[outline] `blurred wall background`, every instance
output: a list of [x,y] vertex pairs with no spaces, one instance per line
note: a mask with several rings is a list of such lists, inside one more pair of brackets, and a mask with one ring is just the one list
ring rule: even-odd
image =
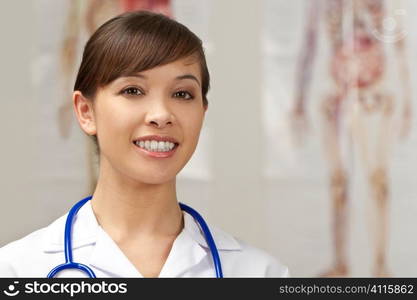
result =
[[[204,41],[212,80],[209,95],[209,109],[199,146],[191,162],[180,174],[178,180],[178,196],[180,201],[190,204],[200,211],[209,222],[258,247],[266,250],[288,265],[293,276],[316,277],[332,260],[331,209],[325,159],[321,149],[318,111],[312,108],[312,131],[307,144],[302,148],[296,148],[291,143],[288,115],[295,92],[296,69],[305,29],[307,1],[171,0],[173,16],[198,34]],[[59,52],[65,34],[69,8],[68,0],[47,0],[21,1],[6,0],[0,2],[1,26],[0,82],[2,86],[0,127],[2,138],[0,183],[2,193],[0,246],[8,243],[48,224],[65,213],[77,201],[90,193],[88,163],[88,141],[73,117],[68,138],[63,138],[59,130],[59,108],[64,101],[70,101],[61,73]],[[417,162],[412,150],[417,149],[417,132],[413,118],[413,127],[406,141],[394,145],[390,162],[390,186],[388,252],[387,260],[393,277],[412,277],[417,275],[417,265],[412,254],[417,253],[417,227],[417,192],[412,188]],[[350,276],[371,276],[372,248],[372,235],[368,228],[368,194],[365,175],[358,166],[352,180],[348,247]],[[404,9],[409,17],[405,23],[407,35],[407,62],[409,66],[412,86],[416,84],[417,23],[411,18],[417,10],[417,2],[403,1]],[[325,48],[319,48],[310,97],[319,97],[323,91],[319,84],[325,75],[320,66],[325,64]],[[88,37],[85,31],[79,41],[81,48]],[[77,52],[76,70],[79,64],[81,52]],[[417,97],[412,93],[413,105]],[[355,157],[353,164],[360,164]]]

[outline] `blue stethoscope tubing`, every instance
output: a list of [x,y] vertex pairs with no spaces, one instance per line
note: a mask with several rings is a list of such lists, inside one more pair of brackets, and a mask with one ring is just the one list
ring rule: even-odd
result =
[[[51,270],[47,276],[47,278],[53,278],[60,272],[66,269],[77,269],[87,274],[91,278],[97,278],[94,272],[91,268],[84,264],[73,262],[72,247],[72,226],[74,218],[79,210],[87,201],[91,200],[92,196],[88,196],[75,204],[69,212],[66,220],[64,241],[65,263],[58,265]],[[217,248],[209,228],[202,216],[194,209],[182,203],[179,203],[181,209],[191,215],[196,220],[203,232],[207,243],[210,249],[212,256],[217,279],[218,278],[223,278],[221,262]]]

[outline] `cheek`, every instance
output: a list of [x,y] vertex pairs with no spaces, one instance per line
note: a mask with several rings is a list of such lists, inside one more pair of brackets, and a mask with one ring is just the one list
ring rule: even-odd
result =
[[127,110],[122,107],[113,105],[109,105],[102,108],[97,114],[97,118],[96,122],[97,126],[97,133],[101,143],[103,147],[107,147],[106,146],[114,148],[118,145],[123,145],[123,140],[128,140],[129,136],[128,136],[132,122],[133,117],[131,111]]
[[195,113],[195,112],[192,114],[190,113],[187,118],[184,119],[183,128],[185,135],[185,136],[189,142],[195,146],[197,144],[203,122],[203,115],[200,113]]

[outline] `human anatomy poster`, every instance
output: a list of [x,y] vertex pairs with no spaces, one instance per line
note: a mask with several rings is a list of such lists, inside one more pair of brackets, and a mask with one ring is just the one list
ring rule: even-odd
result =
[[412,128],[416,95],[411,90],[416,81],[415,62],[416,40],[415,25],[410,12],[416,9],[414,1],[337,0],[285,1],[265,0],[263,10],[262,54],[263,88],[263,125],[266,144],[265,151],[264,175],[271,184],[267,187],[272,216],[274,212],[285,218],[282,212],[289,216],[297,215],[296,219],[287,219],[293,228],[291,233],[276,231],[288,241],[295,235],[299,237],[295,243],[306,251],[294,262],[303,273],[321,277],[366,276],[382,277],[411,275],[416,266],[407,265],[412,252],[404,249],[404,243],[408,243],[409,222],[413,221],[406,208],[416,195],[410,178],[417,164],[412,154],[417,145],[416,128]]

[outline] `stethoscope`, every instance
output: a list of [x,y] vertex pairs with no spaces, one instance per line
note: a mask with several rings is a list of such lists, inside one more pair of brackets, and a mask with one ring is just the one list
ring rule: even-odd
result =
[[[66,220],[64,240],[65,254],[65,263],[57,266],[52,269],[47,276],[49,278],[53,278],[60,272],[64,270],[73,269],[79,270],[87,274],[91,278],[97,278],[93,270],[85,264],[73,262],[72,249],[72,240],[71,236],[73,220],[80,208],[88,201],[92,198],[92,196],[88,196],[74,205],[69,212]],[[179,203],[181,209],[191,215],[196,220],[203,232],[206,240],[210,249],[213,260],[217,278],[223,278],[221,263],[217,248],[208,226],[200,214],[192,208],[182,203]]]

